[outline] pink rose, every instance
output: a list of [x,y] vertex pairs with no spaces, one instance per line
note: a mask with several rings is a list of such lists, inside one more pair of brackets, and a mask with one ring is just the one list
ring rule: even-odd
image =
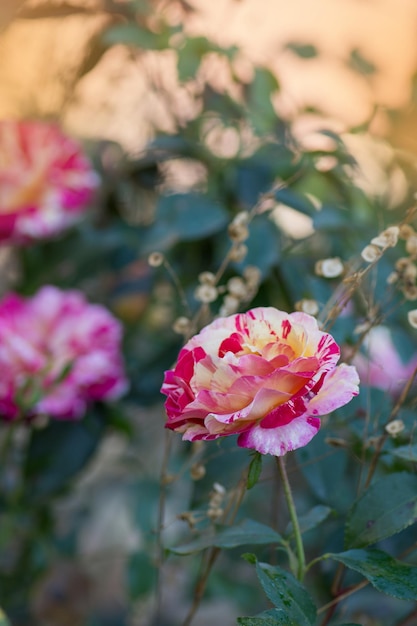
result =
[[408,363],[403,363],[401,360],[393,342],[391,334],[388,328],[383,326],[379,326],[371,329],[365,338],[364,344],[365,350],[365,354],[358,353],[353,359],[353,363],[357,369],[362,383],[388,392],[395,396],[399,395],[417,366],[417,357],[413,357]]
[[319,330],[315,318],[300,312],[290,314],[271,308],[259,307],[241,314],[215,320],[190,340],[181,351],[175,368],[166,372],[161,392],[168,396],[165,405],[168,417],[167,427],[183,434],[183,440],[209,440],[238,433],[238,446],[255,449],[261,453],[279,456],[307,444],[320,428],[320,416],[329,413],[350,401],[358,392],[359,379],[355,368],[344,364],[336,366],[340,353],[339,347],[330,335]]
[[98,177],[77,142],[63,134],[57,125],[47,122],[0,120],[0,240],[15,243],[23,243],[52,236],[66,229],[78,219],[92,198],[93,193],[98,184]]
[[112,400],[118,398],[127,388],[121,353],[122,328],[120,324],[104,307],[87,303],[82,294],[76,291],[63,291],[47,285],[31,298],[24,299],[16,294],[9,294],[0,301],[0,416],[9,421],[22,414],[26,417],[42,414],[57,418],[68,419],[80,418],[85,413],[88,403],[95,400]]

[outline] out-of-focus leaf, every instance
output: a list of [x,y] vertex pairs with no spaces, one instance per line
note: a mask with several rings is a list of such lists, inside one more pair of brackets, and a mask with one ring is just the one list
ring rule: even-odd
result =
[[281,251],[280,233],[274,223],[269,219],[267,215],[260,215],[251,222],[249,229],[249,239],[245,242],[248,248],[248,252],[243,262],[235,265],[241,270],[248,265],[252,265],[256,266],[260,269],[263,276],[267,275],[271,268],[277,264],[279,260]]
[[237,50],[237,47],[222,48],[206,38],[202,36],[197,37],[188,37],[183,45],[178,50],[178,59],[177,66],[179,81],[184,82],[195,78],[202,60],[205,55],[209,53],[217,53],[232,59]]
[[349,64],[352,69],[366,76],[368,76],[376,73],[377,68],[372,62],[365,58],[359,50],[356,48],[351,51],[349,59]]
[[295,209],[309,216],[315,215],[317,211],[314,205],[311,201],[305,194],[296,192],[291,189],[285,187],[275,191],[275,199],[285,205]]
[[227,224],[228,218],[226,210],[218,203],[202,195],[190,193],[191,194],[175,194],[161,197],[158,204],[155,223],[145,232],[143,240],[144,252],[151,252],[156,249],[164,251],[178,241],[188,241],[201,239],[209,236],[219,231]]
[[262,456],[259,452],[255,452],[249,466],[248,476],[247,483],[247,489],[251,489],[258,482],[262,469]]
[[136,552],[129,557],[126,570],[127,586],[128,593],[131,600],[136,600],[141,596],[147,593],[153,588],[155,576],[155,566],[148,554],[144,552]]
[[105,426],[98,409],[94,411],[92,410],[80,421],[62,421],[54,420],[44,429],[32,431],[24,469],[26,492],[26,496],[29,500],[44,498],[67,487],[69,482],[85,465],[97,447],[103,434]]
[[353,506],[346,523],[345,541],[346,547],[351,548],[365,547],[401,531],[415,522],[417,515],[417,476],[403,472],[386,476],[369,487]]
[[314,626],[316,622],[316,608],[312,599],[304,586],[290,573],[277,566],[272,566],[268,564],[257,562],[256,567],[257,575],[268,598],[275,605],[276,610],[265,612],[253,618],[239,618],[238,623],[244,626],[268,625],[273,626],[277,625],[296,626]]
[[285,48],[289,50],[298,56],[304,59],[309,59],[317,57],[319,53],[316,47],[312,44],[305,44],[297,42],[290,42],[286,44]]
[[[317,505],[311,509],[308,513],[302,516],[299,516],[299,520],[300,530],[302,534],[314,528],[320,524],[327,519],[332,512],[332,509],[326,506],[322,505]],[[292,535],[293,531],[292,523],[290,523],[286,531],[286,535]]]
[[273,132],[274,128],[277,123],[277,116],[271,100],[272,95],[279,90],[279,84],[277,78],[270,70],[260,67],[256,67],[253,79],[247,88],[247,95],[248,117],[254,129],[258,134],[263,135]]
[[179,29],[165,28],[159,33],[153,32],[145,28],[141,28],[138,24],[130,23],[113,26],[103,33],[103,39],[104,43],[109,45],[118,44],[134,45],[141,49],[154,50],[161,50],[168,47],[170,37]]
[[389,450],[390,454],[404,460],[413,462],[417,462],[417,444],[409,444],[402,446]]
[[342,563],[347,567],[361,574],[377,589],[381,592],[394,597],[404,600],[417,600],[417,568],[400,562],[381,550],[372,549],[368,550],[354,549],[342,553],[326,555],[330,558]]
[[288,615],[277,609],[270,609],[272,610],[265,611],[253,617],[241,617],[237,619],[237,623],[242,626],[299,626],[299,622],[295,620],[288,618]]
[[195,540],[183,545],[178,546],[169,550],[174,553],[184,555],[200,551],[209,547],[216,547],[226,549],[233,548],[244,545],[260,545],[281,543],[283,541],[281,536],[271,528],[265,525],[246,518],[232,527],[219,527],[214,534],[204,534]]

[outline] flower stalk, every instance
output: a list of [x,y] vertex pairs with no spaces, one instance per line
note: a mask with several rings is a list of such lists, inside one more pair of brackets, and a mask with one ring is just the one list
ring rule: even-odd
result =
[[299,581],[303,580],[306,568],[305,557],[303,542],[294,501],[286,469],[285,460],[284,456],[276,457],[277,465],[282,482],[285,497],[290,517],[293,527],[296,547],[297,561],[297,570],[296,575]]

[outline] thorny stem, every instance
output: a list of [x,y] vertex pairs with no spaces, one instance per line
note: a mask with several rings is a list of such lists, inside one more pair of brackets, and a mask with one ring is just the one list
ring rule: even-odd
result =
[[291,521],[293,526],[298,562],[297,576],[298,580],[302,581],[304,577],[306,566],[304,548],[299,524],[291,488],[286,470],[284,457],[276,457],[276,461],[281,478]]
[[[221,548],[213,547],[208,551],[206,563],[203,567],[195,587],[193,602],[188,613],[183,621],[182,626],[190,626],[195,615],[200,605],[207,583],[210,574],[214,564],[221,552]],[[229,506],[226,510],[223,517],[223,522],[232,525],[240,506],[246,492],[247,478],[248,471],[246,468],[239,482],[235,494],[235,498],[231,500]]]

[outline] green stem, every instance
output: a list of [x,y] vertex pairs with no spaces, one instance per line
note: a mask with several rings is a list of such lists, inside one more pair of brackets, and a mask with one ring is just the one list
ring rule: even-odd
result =
[[277,457],[276,460],[282,483],[291,521],[293,526],[298,561],[297,576],[298,580],[302,581],[304,577],[306,565],[305,562],[305,556],[303,542],[295,506],[289,481],[285,465],[284,457]]

